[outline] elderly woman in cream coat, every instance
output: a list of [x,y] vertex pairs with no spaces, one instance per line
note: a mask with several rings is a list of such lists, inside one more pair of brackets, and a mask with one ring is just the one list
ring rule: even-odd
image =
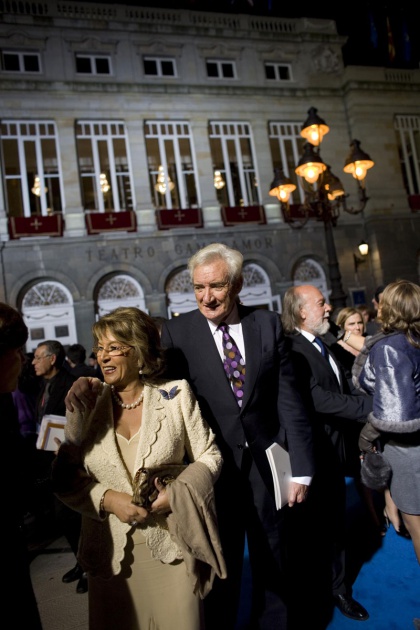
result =
[[[222,459],[213,433],[202,417],[198,404],[187,381],[163,381],[164,357],[157,328],[151,317],[136,308],[118,308],[93,324],[94,350],[106,382],[96,388],[99,393],[92,409],[67,411],[65,439],[58,452],[53,469],[53,481],[56,493],[62,501],[82,514],[82,530],[78,559],[89,578],[89,630],[146,630],[155,626],[162,630],[199,630],[204,627],[202,619],[202,600],[209,591],[215,574],[225,578],[225,567],[219,540],[215,512],[213,486],[220,472]],[[138,470],[162,465],[189,463],[171,485],[165,486],[159,480],[155,481],[156,498],[149,508],[133,503],[133,484]]]

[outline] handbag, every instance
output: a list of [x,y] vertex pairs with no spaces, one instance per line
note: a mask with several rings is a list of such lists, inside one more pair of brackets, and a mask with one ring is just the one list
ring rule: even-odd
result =
[[134,477],[132,486],[133,496],[132,503],[144,508],[148,509],[156,499],[159,493],[154,484],[157,477],[162,485],[166,486],[173,482],[178,476],[182,472],[186,469],[187,464],[164,464],[159,466],[150,468],[140,468],[136,473]]
[[361,465],[361,480],[364,485],[373,490],[382,491],[389,487],[389,485],[391,478],[392,470],[387,460],[384,456],[382,452],[376,451],[370,451],[364,452]]

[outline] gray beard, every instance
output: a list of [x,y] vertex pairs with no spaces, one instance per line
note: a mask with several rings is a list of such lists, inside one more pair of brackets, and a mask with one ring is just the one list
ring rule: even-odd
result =
[[327,320],[323,320],[319,325],[314,328],[314,334],[317,336],[321,336],[327,333],[330,327],[330,322]]

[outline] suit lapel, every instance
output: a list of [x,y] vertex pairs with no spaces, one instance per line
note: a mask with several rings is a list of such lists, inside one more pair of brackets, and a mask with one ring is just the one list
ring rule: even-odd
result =
[[[309,352],[312,360],[316,362],[317,368],[321,371],[330,374],[332,373],[341,390],[341,385],[338,380],[334,371],[329,361],[330,351],[326,344],[324,343],[325,350],[328,357],[323,357],[320,351],[303,335],[299,333],[298,335],[294,337],[296,343],[302,347],[304,354]],[[336,363],[337,362],[333,356]]]
[[337,376],[334,370],[331,365],[329,360],[328,359],[328,363],[331,369],[332,370],[337,381],[341,392],[343,391],[343,374],[339,362],[334,355],[330,350],[328,346],[324,343],[326,354],[329,358],[331,356],[333,360],[337,367],[338,371],[340,375],[340,378],[337,378]]

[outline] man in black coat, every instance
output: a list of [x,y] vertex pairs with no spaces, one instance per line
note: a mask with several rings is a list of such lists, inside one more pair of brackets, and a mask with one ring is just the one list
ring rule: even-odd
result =
[[[330,327],[329,317],[332,307],[327,303],[319,289],[311,285],[290,287],[284,295],[282,322],[290,342],[292,359],[297,377],[297,383],[313,426],[315,445],[316,471],[307,504],[303,509],[306,513],[307,533],[303,536],[307,543],[306,564],[309,572],[313,569],[312,584],[321,583],[321,566],[330,572],[329,592],[333,594],[333,601],[344,615],[355,620],[365,620],[370,615],[352,596],[346,569],[345,536],[346,497],[345,474],[346,458],[344,434],[349,422],[360,422],[360,429],[372,407],[372,397],[357,393],[341,366],[321,337],[327,333]],[[329,558],[333,561],[327,566],[322,563]],[[318,603],[321,610],[321,596],[318,595]],[[318,627],[313,619],[311,627]]]
[[[227,565],[228,580],[216,580],[213,590],[205,599],[206,630],[224,629],[233,630],[239,601],[245,533],[247,537],[252,578],[251,628],[283,630],[287,627],[287,590],[289,586],[284,556],[288,543],[285,527],[285,516],[289,507],[277,512],[273,498],[273,483],[265,450],[275,441],[286,444],[290,454],[293,479],[288,502],[290,507],[305,499],[313,471],[312,436],[307,417],[295,385],[294,376],[279,316],[273,312],[239,305],[238,296],[242,288],[242,254],[217,242],[200,250],[188,261],[198,309],[162,323],[161,337],[173,369],[170,376],[188,379],[199,402],[202,413],[214,431],[224,459],[222,473],[215,487],[216,505],[222,545]],[[225,370],[221,330],[219,324],[228,324],[228,331],[240,351],[246,367],[243,394],[239,401]]]
[[[65,351],[63,346],[58,340],[47,340],[38,344],[34,354],[33,362],[36,374],[43,378],[43,385],[37,400],[37,418],[39,427],[42,421],[43,416],[50,414],[64,416],[66,412],[65,399],[69,389],[77,378],[64,367]],[[43,497],[46,503],[47,516],[49,510],[59,531],[65,536],[75,556],[77,555],[81,526],[81,515],[63,504],[53,495],[50,478],[52,461],[56,455],[51,451],[39,451],[37,457],[39,465],[38,471],[39,479],[43,482],[39,485],[44,489]],[[65,583],[77,581],[76,592],[81,593],[87,592],[87,578],[77,562],[75,567],[66,573],[62,578]]]
[[43,378],[43,383],[37,401],[37,417],[38,431],[43,415],[50,414],[65,416],[66,409],[64,401],[67,393],[73,383],[77,379],[64,366],[65,356],[65,352],[64,348],[60,342],[56,340],[47,340],[38,344],[34,354],[33,363],[36,375]]

